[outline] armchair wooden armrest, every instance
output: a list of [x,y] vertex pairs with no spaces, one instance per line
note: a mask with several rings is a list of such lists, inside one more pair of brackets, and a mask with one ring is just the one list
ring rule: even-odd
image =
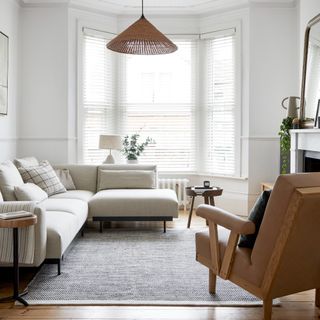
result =
[[[240,234],[253,234],[255,231],[255,224],[252,222],[239,217],[219,208],[207,205],[200,205],[196,211],[196,215],[200,216],[208,221],[209,225],[210,246],[212,265],[212,271],[224,279],[228,279],[232,265],[235,251],[237,246]],[[226,250],[222,260],[222,264],[220,266],[220,249],[219,245],[217,225],[219,225],[231,231],[228,241]]]
[[227,229],[238,234],[253,234],[255,231],[255,225],[252,221],[246,220],[224,210],[219,208],[207,205],[200,205],[196,211],[196,215],[197,215],[209,221],[211,221],[215,224],[222,226]]

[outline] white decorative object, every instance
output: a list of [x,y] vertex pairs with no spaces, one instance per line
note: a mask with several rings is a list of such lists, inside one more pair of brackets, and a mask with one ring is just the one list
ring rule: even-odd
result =
[[127,164],[138,164],[138,159],[134,160],[131,160],[127,159]]
[[111,164],[115,163],[114,157],[112,156],[111,151],[112,149],[117,150],[121,150],[122,146],[121,136],[119,135],[100,135],[99,145],[99,149],[109,149],[109,154],[105,160],[104,163]]
[[295,173],[304,172],[304,153],[307,152],[320,153],[320,129],[296,129],[290,131],[291,139],[290,172]]

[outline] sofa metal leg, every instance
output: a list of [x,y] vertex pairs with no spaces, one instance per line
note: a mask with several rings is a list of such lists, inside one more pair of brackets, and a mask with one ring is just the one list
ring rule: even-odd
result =
[[100,233],[104,232],[103,231],[103,221],[100,221]]
[[57,263],[58,271],[58,275],[61,275],[61,260],[59,259]]
[[164,229],[164,233],[166,233],[166,221],[164,221],[164,226],[163,224]]

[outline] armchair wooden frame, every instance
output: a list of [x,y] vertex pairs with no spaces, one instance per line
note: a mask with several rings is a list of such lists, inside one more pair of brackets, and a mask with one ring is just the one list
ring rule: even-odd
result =
[[[204,257],[197,255],[197,260],[209,268],[209,293],[215,293],[216,289],[216,275],[226,280],[229,280],[243,288],[263,301],[263,311],[265,320],[270,320],[272,313],[272,300],[279,297],[273,287],[286,245],[289,239],[300,209],[303,204],[307,200],[315,197],[320,198],[320,187],[313,187],[311,188],[297,188],[288,207],[283,224],[281,226],[277,241],[265,272],[261,286],[257,286],[231,273],[233,263],[240,234],[253,234],[255,231],[255,226],[251,221],[242,219],[216,207],[204,205],[199,206],[196,213],[199,216],[207,220],[209,224],[210,250],[211,254],[211,262]],[[218,224],[230,230],[230,234],[222,261],[220,258],[220,249],[218,239]],[[316,288],[316,297],[315,302],[317,307],[320,307],[320,289]]]

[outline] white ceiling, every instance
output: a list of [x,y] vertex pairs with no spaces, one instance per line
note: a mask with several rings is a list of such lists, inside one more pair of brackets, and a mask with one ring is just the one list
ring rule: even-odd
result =
[[[155,14],[200,14],[247,5],[250,3],[259,3],[265,5],[282,5],[286,6],[295,4],[297,0],[144,0],[145,12]],[[68,4],[70,6],[86,8],[95,10],[99,10],[115,14],[136,14],[141,12],[141,0],[18,0],[25,6],[39,6]]]

